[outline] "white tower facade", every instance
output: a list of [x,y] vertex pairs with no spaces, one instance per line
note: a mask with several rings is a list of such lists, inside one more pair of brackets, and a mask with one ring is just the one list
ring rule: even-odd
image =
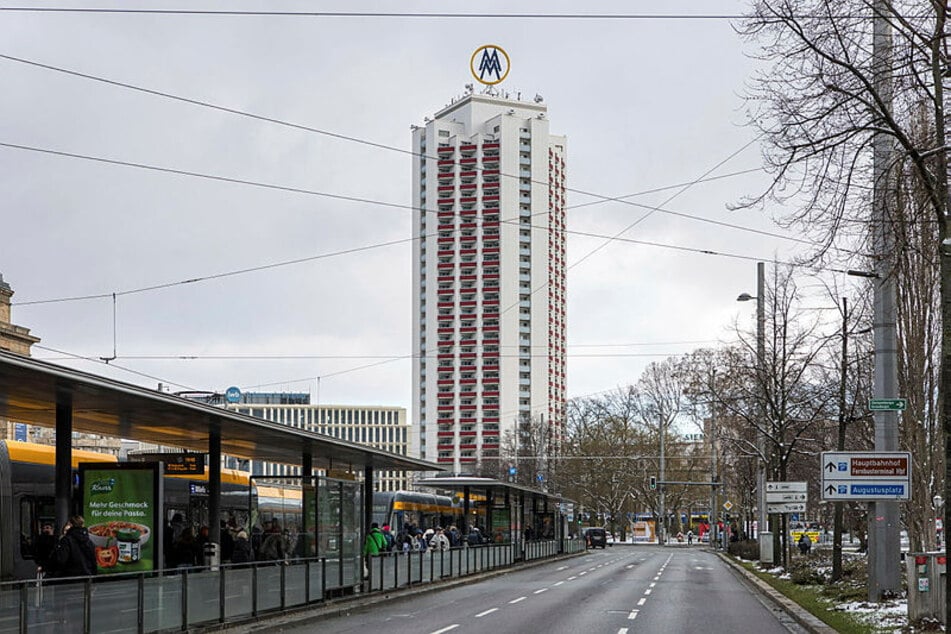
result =
[[566,275],[565,248],[566,138],[550,134],[546,108],[539,97],[532,103],[484,94],[466,94],[413,130],[413,181],[414,221],[414,349],[413,385],[416,455],[458,473],[488,473],[503,467],[521,426],[540,425],[555,443],[563,436],[566,392]]

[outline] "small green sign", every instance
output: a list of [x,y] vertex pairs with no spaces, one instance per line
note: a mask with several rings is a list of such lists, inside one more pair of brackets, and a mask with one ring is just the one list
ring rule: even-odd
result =
[[906,409],[907,405],[907,400],[902,398],[897,398],[893,399],[869,399],[869,410],[874,411],[902,411]]

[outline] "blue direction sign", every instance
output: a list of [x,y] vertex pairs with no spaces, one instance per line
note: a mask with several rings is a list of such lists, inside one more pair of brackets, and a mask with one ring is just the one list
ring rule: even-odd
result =
[[823,500],[910,500],[911,455],[907,452],[823,452],[820,465],[822,476],[821,492]]

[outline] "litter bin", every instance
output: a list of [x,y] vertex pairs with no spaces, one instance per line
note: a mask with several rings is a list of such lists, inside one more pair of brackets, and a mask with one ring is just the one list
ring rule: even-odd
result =
[[945,624],[945,594],[946,552],[931,552],[929,553],[908,553],[905,558],[907,569],[907,582],[908,612],[909,622],[924,618],[936,619]]
[[220,564],[220,557],[219,544],[212,542],[206,542],[204,545],[203,555],[204,553],[204,565],[211,567],[212,570],[216,570]]

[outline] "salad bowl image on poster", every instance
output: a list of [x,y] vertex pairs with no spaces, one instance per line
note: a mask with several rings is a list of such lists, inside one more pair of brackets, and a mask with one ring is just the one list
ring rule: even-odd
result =
[[90,539],[94,545],[98,572],[103,574],[152,570],[161,568],[160,530],[161,504],[161,466],[157,463],[124,463],[109,465],[92,463],[80,465],[80,479],[83,498],[83,508]]

